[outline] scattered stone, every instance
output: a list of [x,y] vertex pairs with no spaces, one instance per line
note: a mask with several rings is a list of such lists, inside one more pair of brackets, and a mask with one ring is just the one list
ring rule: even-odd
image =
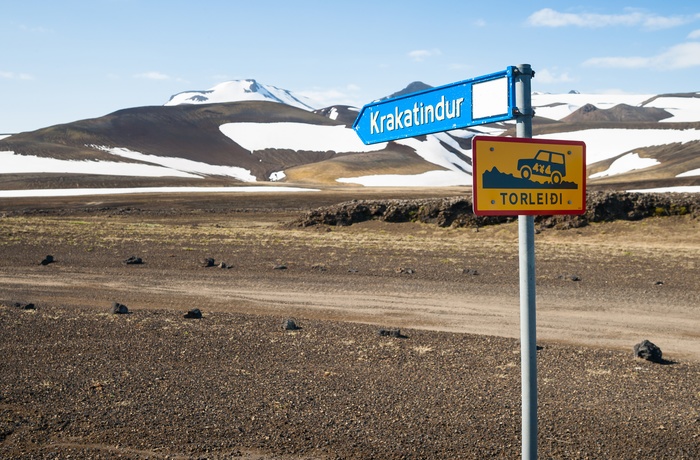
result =
[[121,304],[117,302],[114,302],[112,306],[112,313],[115,314],[127,314],[130,312],[129,311],[126,305]]
[[55,260],[53,256],[52,255],[48,255],[42,260],[41,260],[39,264],[45,266],[54,262]]
[[658,363],[663,361],[662,356],[662,351],[658,346],[648,340],[644,340],[634,346],[634,357],[645,359],[645,360]]
[[195,319],[202,319],[202,315],[201,311],[197,308],[190,310],[184,315],[184,318]]
[[287,268],[287,266],[283,264],[278,264],[273,267],[274,270],[286,270]]
[[325,272],[327,269],[325,265],[321,264],[316,264],[312,266],[311,269],[316,271]]
[[206,268],[215,266],[215,259],[211,258],[204,258],[199,261],[201,266]]
[[349,268],[348,271],[348,273],[357,273],[360,271],[357,269],[353,268]]
[[556,278],[562,280],[567,280],[576,282],[581,281],[581,277],[577,275],[560,275]]
[[124,261],[125,264],[128,265],[138,265],[143,264],[143,262],[142,258],[134,256],[131,256],[125,260]]
[[284,330],[290,330],[292,331],[301,329],[295,322],[293,319],[286,319],[283,324],[283,326],[282,326]]
[[660,281],[656,281],[654,284],[657,286],[664,285],[664,282],[659,280]]
[[34,304],[32,303],[15,302],[11,305],[15,308],[17,308],[23,310],[34,310],[36,309]]
[[476,269],[472,269],[466,268],[462,270],[462,273],[466,275],[470,275],[475,276],[479,275],[479,273]]
[[400,329],[380,329],[378,332],[379,335],[383,337],[405,338],[408,336],[406,336],[401,334]]
[[218,268],[223,269],[231,269],[232,267],[232,266],[224,262],[221,262],[218,266]]
[[411,268],[401,267],[397,269],[396,268],[396,272],[402,274],[415,274],[416,272],[415,270]]

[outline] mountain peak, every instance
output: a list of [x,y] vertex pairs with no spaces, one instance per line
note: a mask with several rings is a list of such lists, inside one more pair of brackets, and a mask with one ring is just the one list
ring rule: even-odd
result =
[[414,81],[407,86],[403,89],[388,96],[383,99],[389,99],[405,95],[410,94],[432,88],[432,86],[422,82],[418,81]]
[[314,110],[311,101],[302,96],[295,95],[291,91],[268,85],[261,84],[254,79],[246,79],[242,80],[234,80],[222,82],[207,90],[195,90],[178,93],[172,96],[164,105],[171,106],[186,104],[196,104],[219,103],[249,101],[268,101],[285,104],[309,111]]

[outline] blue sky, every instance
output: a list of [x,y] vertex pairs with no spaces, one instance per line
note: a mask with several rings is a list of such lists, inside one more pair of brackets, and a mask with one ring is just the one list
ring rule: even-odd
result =
[[536,72],[532,90],[557,93],[575,89],[582,92],[666,93],[700,91],[700,6],[694,2],[631,1],[625,2],[590,0],[584,2],[411,0],[393,1],[230,0],[168,1],[109,0],[71,1],[0,0],[0,133],[28,131],[55,124],[100,116],[123,108],[164,104],[171,95],[182,91],[207,89],[222,81],[248,78],[313,97],[326,104],[345,103],[359,106],[400,89],[417,80],[438,86],[505,69],[509,65],[529,63]]

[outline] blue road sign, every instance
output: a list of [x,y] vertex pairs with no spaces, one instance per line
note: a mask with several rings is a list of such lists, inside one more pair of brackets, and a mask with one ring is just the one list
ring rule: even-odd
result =
[[514,119],[516,110],[515,106],[514,73],[516,68],[511,66],[502,71],[390,99],[377,101],[363,106],[352,127],[365,144],[372,144],[489,123]]

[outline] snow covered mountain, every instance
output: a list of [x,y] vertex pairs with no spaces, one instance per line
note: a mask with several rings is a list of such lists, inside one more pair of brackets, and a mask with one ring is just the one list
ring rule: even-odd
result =
[[208,90],[186,91],[174,95],[163,105],[170,106],[185,104],[203,104],[248,101],[268,101],[280,103],[307,110],[314,110],[313,102],[309,99],[292,93],[291,91],[272,86],[260,84],[255,79],[246,79],[223,82]]
[[[278,182],[295,185],[436,186],[471,185],[471,138],[476,135],[514,135],[514,123],[509,122],[458,130],[368,146],[361,143],[351,127],[359,109],[342,105],[314,109],[314,104],[289,91],[250,80],[224,82],[208,90],[176,93],[164,106],[126,109],[95,119],[78,121],[0,139],[0,189],[24,188],[111,187],[126,183],[129,187],[215,185],[229,186],[243,183]],[[700,93],[657,95],[634,95],[572,94],[533,94],[535,138],[585,141],[587,148],[589,188],[636,189],[658,187],[694,187],[700,191]]]
[[[573,93],[563,94],[533,93],[532,98],[532,103],[537,116],[558,121],[565,118],[587,106],[591,106],[598,110],[606,110],[624,106],[631,107],[639,113],[652,109],[667,111],[667,116],[660,120],[665,123],[688,122],[700,122],[700,93],[684,93],[663,95],[643,94],[589,94]],[[623,121],[633,121],[629,115]]]

